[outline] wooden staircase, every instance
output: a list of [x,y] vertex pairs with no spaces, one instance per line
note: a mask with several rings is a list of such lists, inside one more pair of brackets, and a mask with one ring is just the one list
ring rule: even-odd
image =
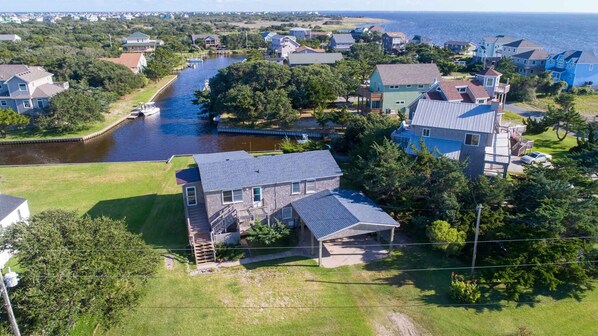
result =
[[194,235],[194,239],[193,250],[195,259],[197,264],[207,263],[211,262],[215,262],[215,252],[213,243],[211,239],[210,234],[201,233],[197,233]]
[[189,237],[189,242],[192,248],[196,263],[197,264],[215,262],[215,251],[211,234],[211,228],[207,216],[205,205],[200,203],[195,206],[186,206],[187,226]]

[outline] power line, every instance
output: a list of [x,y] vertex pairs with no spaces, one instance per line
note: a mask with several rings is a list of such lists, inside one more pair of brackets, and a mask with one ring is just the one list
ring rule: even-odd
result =
[[[51,275],[42,275],[41,278],[65,278],[69,277],[78,278],[166,278],[169,276],[142,275],[124,274],[97,274],[89,275],[67,274],[53,274]],[[490,265],[476,266],[476,268],[481,269],[503,268],[514,267],[529,267],[540,266],[563,265],[586,263],[598,263],[598,260],[589,260],[585,261],[573,261],[563,262],[541,263],[508,264],[502,265]],[[472,268],[468,266],[456,266],[454,267],[439,267],[419,268],[397,269],[390,269],[390,271],[397,272],[414,272],[437,271],[445,271],[468,270]],[[355,272],[339,271],[332,270],[327,273],[346,274],[354,273]],[[232,274],[230,275],[238,276],[238,274]]]
[[[557,241],[574,240],[578,239],[583,240],[598,240],[598,237],[586,236],[579,236],[577,237],[566,237],[544,238],[530,238],[508,239],[480,240],[476,243],[498,243],[521,242],[544,241]],[[272,246],[250,247],[237,247],[233,246],[225,248],[228,250],[258,250],[281,249],[308,249],[313,246],[308,245],[304,245],[300,246]],[[102,252],[133,251],[144,251],[148,248],[124,249],[70,249],[66,247],[63,249],[43,249],[45,251],[86,252],[91,252],[95,251]],[[443,245],[452,244],[449,242],[418,242],[414,243],[393,243],[394,247],[403,246],[418,246]],[[162,251],[160,250],[177,251],[191,251],[194,249],[190,247],[182,248],[154,247],[150,250]],[[377,244],[352,244],[351,247],[381,247],[388,246],[391,244],[385,243],[379,243]],[[476,241],[465,241],[460,244],[474,244]],[[343,243],[326,243],[335,246],[343,246]],[[39,251],[36,249],[20,249],[20,251]]]

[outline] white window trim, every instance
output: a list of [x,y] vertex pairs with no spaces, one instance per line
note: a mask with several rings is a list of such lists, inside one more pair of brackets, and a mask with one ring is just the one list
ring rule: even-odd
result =
[[[185,197],[187,206],[195,206],[198,204],[197,197],[197,191],[195,186],[190,186],[185,188]],[[191,191],[192,189],[195,196],[195,201],[192,205],[189,201],[189,197],[188,199],[190,189]]]
[[26,100],[24,100],[23,103],[23,107],[26,108],[31,108],[31,106],[32,106],[30,101]]
[[[422,137],[430,137],[431,131],[431,129],[427,128],[423,128],[422,131]],[[428,134],[429,135],[424,134],[426,133],[427,130],[429,132],[427,132]]]
[[421,88],[420,89],[425,87],[423,86],[425,85],[421,84],[417,86],[419,87],[417,88]]
[[[480,145],[481,138],[480,134],[474,133],[466,133],[464,139],[464,144],[468,146],[479,147]],[[468,144],[466,143],[467,135],[472,135],[472,139],[473,141],[473,137],[476,136],[478,137],[478,144]]]
[[405,86],[407,87],[405,88],[410,88],[413,86],[410,84]]
[[282,218],[283,220],[292,219],[293,217],[293,208],[291,207],[283,207],[281,211],[282,213]]
[[[316,180],[314,179],[309,179],[305,181],[305,193],[307,194],[311,194],[316,192],[317,188]],[[313,182],[314,186],[313,191],[310,191],[308,188],[308,182]]]
[[[22,83],[19,83],[18,86],[19,91],[27,91],[27,85]],[[24,86],[24,89],[21,88]]]
[[[222,203],[226,205],[227,204],[231,204],[242,203],[243,201],[243,190],[241,189],[235,189],[233,190],[225,190],[221,191]],[[228,202],[224,201],[224,192],[231,192],[231,194],[232,202]],[[241,200],[235,201],[234,198],[234,191],[236,190],[240,190],[241,192]]]
[[[291,185],[291,195],[296,195],[301,193],[301,182],[292,182]],[[299,190],[295,192],[293,189],[293,187],[296,183],[299,187]]]
[[8,102],[5,100],[0,100],[0,106],[8,106]]

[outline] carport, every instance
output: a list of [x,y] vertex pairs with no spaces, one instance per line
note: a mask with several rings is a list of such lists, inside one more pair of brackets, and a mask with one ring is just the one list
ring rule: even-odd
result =
[[322,250],[323,242],[329,240],[385,231],[390,231],[389,252],[392,248],[395,228],[400,227],[398,223],[371,200],[359,192],[348,190],[339,190],[335,191],[325,190],[292,202],[293,209],[300,218],[301,230],[302,235],[306,225],[311,233],[311,249],[312,255],[315,245],[313,240],[318,240],[318,265],[322,266]]

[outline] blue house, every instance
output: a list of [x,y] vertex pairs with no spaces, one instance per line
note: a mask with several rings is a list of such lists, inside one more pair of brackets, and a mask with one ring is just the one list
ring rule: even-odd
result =
[[598,86],[598,57],[591,51],[570,50],[549,57],[546,62],[546,71],[550,71],[555,81],[563,81],[567,82],[569,88],[573,87],[590,85],[593,86]]

